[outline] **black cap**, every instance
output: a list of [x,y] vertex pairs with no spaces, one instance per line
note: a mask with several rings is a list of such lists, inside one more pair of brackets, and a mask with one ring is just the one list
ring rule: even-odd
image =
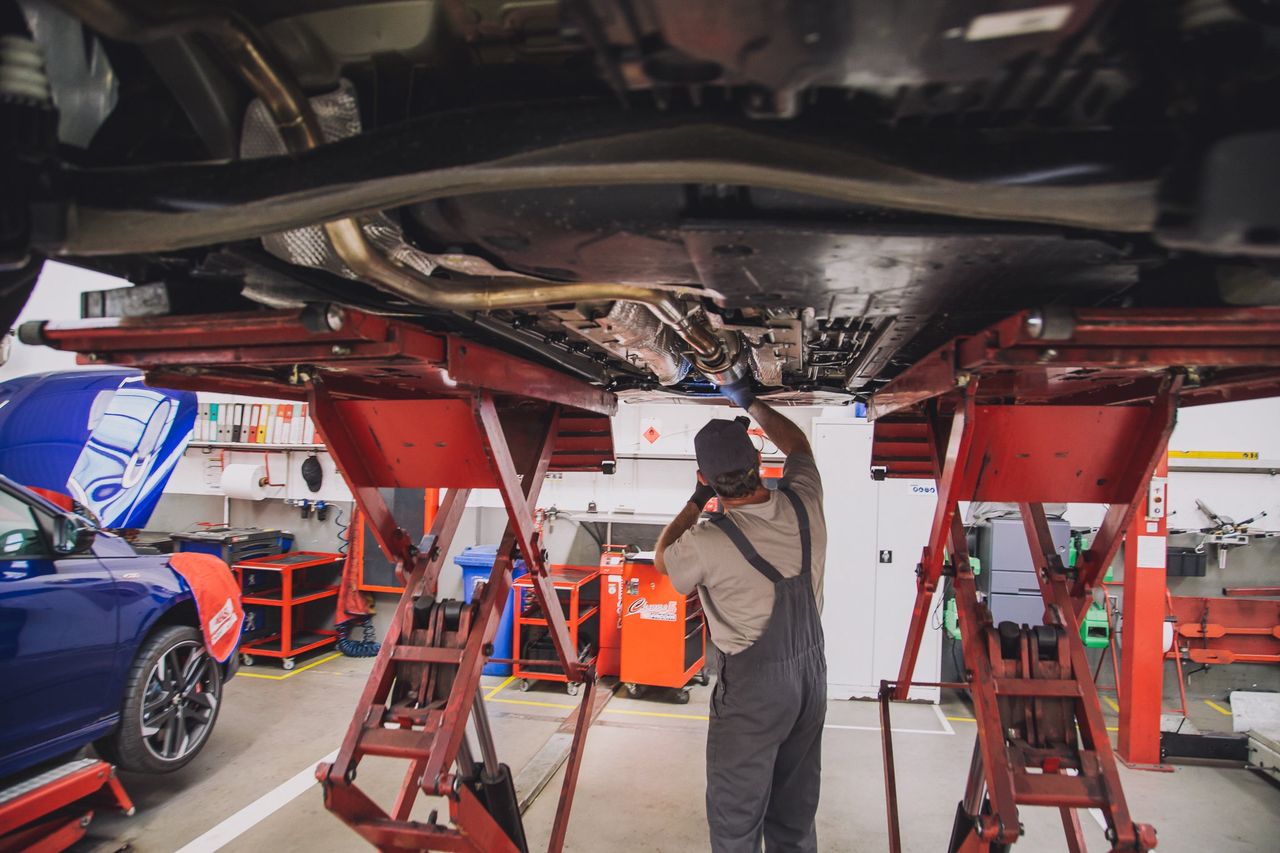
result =
[[695,453],[699,469],[708,480],[720,475],[755,468],[759,463],[759,454],[747,432],[747,418],[739,418],[732,420],[718,419],[709,421],[695,436]]

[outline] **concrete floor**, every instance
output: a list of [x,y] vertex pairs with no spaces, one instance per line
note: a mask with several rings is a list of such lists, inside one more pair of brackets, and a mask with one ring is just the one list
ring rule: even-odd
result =
[[[100,812],[79,850],[113,850],[125,843],[140,853],[169,853],[199,840],[184,851],[357,851],[369,848],[324,809],[318,785],[308,783],[314,765],[339,744],[371,662],[322,655],[287,674],[268,664],[246,670],[229,685],[215,735],[197,761],[168,777],[123,776],[139,810],[132,819]],[[567,851],[694,851],[707,849],[703,801],[705,725],[709,688],[695,688],[689,705],[676,705],[659,696],[643,700],[614,697],[590,732],[566,846]],[[1274,851],[1280,848],[1280,789],[1249,771],[1180,766],[1173,774],[1122,770],[1131,809],[1137,818],[1158,827],[1161,851]],[[894,711],[895,747],[905,850],[935,853],[944,850],[972,748],[973,724],[965,706],[955,701],[941,706],[896,706]],[[822,851],[881,851],[887,846],[876,705],[833,700],[824,741],[824,788],[818,822]],[[503,680],[486,677],[492,695],[488,701],[500,757],[517,772],[557,728],[575,700],[549,685],[521,694],[513,684],[493,693]],[[1015,849],[1026,851],[1065,850],[1058,816],[1046,809],[1023,809],[1026,838]],[[546,849],[562,775],[558,773],[524,817],[531,850]],[[404,764],[370,759],[361,765],[360,783],[381,802],[389,803]],[[1206,704],[1193,702],[1192,720],[1202,729],[1230,730],[1230,720]],[[1088,815],[1082,817],[1091,850],[1107,849],[1099,826]],[[293,791],[279,789],[294,777]]]

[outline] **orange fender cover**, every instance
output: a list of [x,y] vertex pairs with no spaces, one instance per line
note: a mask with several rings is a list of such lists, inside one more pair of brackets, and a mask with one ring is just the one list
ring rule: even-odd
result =
[[228,660],[236,648],[244,622],[244,613],[241,601],[241,591],[228,565],[216,556],[195,552],[181,552],[170,555],[169,564],[186,582],[194,596],[200,626],[208,651],[219,663]]

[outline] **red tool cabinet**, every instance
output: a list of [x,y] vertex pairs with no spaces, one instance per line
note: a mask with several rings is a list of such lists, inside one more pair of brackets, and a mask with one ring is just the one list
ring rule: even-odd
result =
[[[515,658],[512,671],[522,691],[527,691],[535,680],[565,683],[568,695],[578,694],[579,683],[569,681],[559,664],[546,619],[533,592],[533,577],[526,574],[514,581],[513,654]],[[553,566],[548,566],[548,572],[564,615],[571,641],[581,661],[596,656],[599,640],[599,571],[592,567]]]
[[242,592],[242,603],[246,612],[245,638],[240,647],[242,663],[249,667],[257,656],[280,659],[285,670],[293,670],[296,655],[334,645],[337,639],[336,631],[328,627],[334,618],[343,558],[341,554],[322,552],[294,551],[272,556],[241,561],[232,567]]
[[704,671],[706,635],[705,615],[696,591],[686,596],[677,592],[666,576],[655,570],[651,556],[634,555],[625,562],[623,574],[620,677],[632,697],[641,695],[646,686],[674,688],[676,700],[682,704],[689,701],[688,686],[692,680],[706,685],[707,677]]

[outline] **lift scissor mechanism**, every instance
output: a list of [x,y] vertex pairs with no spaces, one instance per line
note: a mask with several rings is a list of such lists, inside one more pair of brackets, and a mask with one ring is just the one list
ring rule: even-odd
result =
[[[137,366],[155,385],[309,401],[317,427],[379,541],[407,584],[335,762],[318,768],[328,808],[372,844],[384,850],[527,850],[509,771],[497,758],[478,684],[508,595],[515,556],[526,560],[561,665],[570,681],[586,682],[549,849],[563,844],[592,709],[594,662],[577,659],[549,576],[533,519],[540,486],[549,471],[595,471],[612,458],[613,395],[553,370],[457,337],[349,309],[319,308],[297,311],[96,321],[42,326],[37,335],[50,346],[80,352],[83,360]],[[874,398],[876,476],[936,477],[939,500],[919,569],[918,593],[899,678],[882,689],[891,848],[900,849],[887,700],[906,697],[935,590],[945,573],[954,577],[966,676],[979,730],[967,787],[957,814],[950,851],[993,851],[1020,838],[1019,806],[1058,807],[1071,850],[1084,850],[1077,810],[1099,808],[1114,851],[1140,851],[1155,847],[1155,831],[1130,816],[1079,634],[1079,620],[1094,586],[1116,553],[1173,427],[1176,406],[1280,395],[1280,309],[1252,308],[1022,312],[975,336],[958,338],[899,375]],[[977,596],[958,505],[971,500],[1020,503],[1045,605],[1043,626],[994,625]],[[489,580],[470,605],[436,598],[437,579],[471,489],[497,489],[509,519]],[[1046,501],[1105,503],[1110,507],[1094,541],[1075,567],[1064,567],[1051,540],[1042,505]],[[448,489],[430,532],[415,545],[397,525],[379,490],[391,487]],[[406,760],[404,781],[393,804],[382,806],[359,787],[359,764],[368,755]],[[449,818],[411,816],[419,794],[445,799]]]
[[[1104,817],[1107,837],[1114,851],[1141,851],[1156,847],[1155,829],[1132,819],[1080,636],[1080,619],[1142,501],[1174,425],[1176,406],[1280,395],[1280,313],[1274,309],[1089,309],[1048,315],[1024,311],[973,337],[960,338],[914,364],[874,398],[873,464],[878,476],[935,477],[939,499],[918,572],[918,591],[899,677],[881,688],[891,850],[901,850],[887,701],[906,698],[934,594],[944,574],[952,576],[961,633],[965,682],[973,701],[977,738],[964,798],[958,807],[949,851],[992,851],[1013,843],[1021,837],[1020,805],[1059,808],[1069,850],[1086,849],[1077,810],[1096,807]],[[1018,503],[1046,610],[1043,625],[995,624],[978,597],[959,509],[962,500]],[[1064,566],[1052,539],[1042,504],[1049,501],[1108,504],[1098,535],[1073,568]]]

